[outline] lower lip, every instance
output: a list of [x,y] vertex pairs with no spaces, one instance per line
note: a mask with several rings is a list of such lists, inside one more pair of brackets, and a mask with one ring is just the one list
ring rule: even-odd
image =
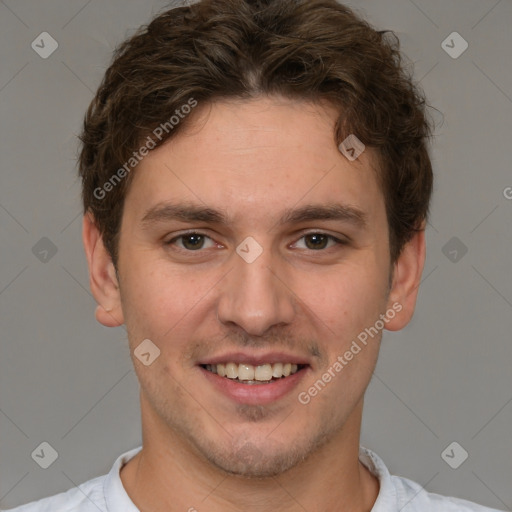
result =
[[206,378],[220,391],[234,401],[241,404],[254,405],[265,405],[276,401],[282,398],[288,394],[296,387],[303,378],[308,370],[308,366],[303,368],[294,374],[289,376],[274,380],[266,384],[244,384],[228,378],[220,376],[201,367],[199,367]]

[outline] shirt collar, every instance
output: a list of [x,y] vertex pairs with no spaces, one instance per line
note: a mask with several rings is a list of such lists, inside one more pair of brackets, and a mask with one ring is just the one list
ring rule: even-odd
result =
[[391,512],[397,510],[397,496],[395,487],[393,484],[389,471],[381,458],[377,454],[366,448],[360,446],[359,453],[359,459],[379,481],[380,487],[378,496],[371,511],[372,512]]
[[140,446],[124,453],[117,458],[108,475],[104,482],[104,493],[107,510],[113,512],[121,509],[124,512],[140,512],[131,500],[123,486],[120,476],[120,471],[123,465],[127,463],[132,458],[143,448]]

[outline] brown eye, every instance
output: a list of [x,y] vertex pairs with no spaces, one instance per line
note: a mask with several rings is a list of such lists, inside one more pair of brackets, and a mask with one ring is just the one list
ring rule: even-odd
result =
[[172,239],[165,243],[165,245],[172,246],[177,246],[178,250],[193,252],[197,252],[205,248],[212,247],[215,245],[213,241],[210,237],[201,233],[186,233],[188,234],[183,234]]
[[196,234],[186,235],[181,237],[183,241],[182,242],[183,246],[188,250],[194,250],[201,249],[204,245],[204,236]]
[[320,252],[327,249],[339,247],[346,245],[348,242],[343,239],[339,239],[331,235],[320,232],[313,232],[304,235],[292,246],[295,248],[302,249]]
[[330,238],[332,238],[327,235],[321,234],[308,234],[310,235],[305,235],[305,239],[307,248],[313,250],[324,249],[326,248]]

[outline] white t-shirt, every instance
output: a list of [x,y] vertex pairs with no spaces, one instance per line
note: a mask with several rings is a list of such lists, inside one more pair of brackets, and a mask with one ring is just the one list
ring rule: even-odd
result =
[[[109,474],[95,478],[65,492],[20,506],[4,512],[139,512],[124,489],[120,476],[121,467],[141,450],[141,446],[125,453],[117,458]],[[487,508],[465,500],[443,496],[427,492],[418,484],[405,478],[391,475],[381,458],[373,452],[361,446],[359,459],[378,479],[380,483],[380,491],[371,512],[501,512],[496,509]]]

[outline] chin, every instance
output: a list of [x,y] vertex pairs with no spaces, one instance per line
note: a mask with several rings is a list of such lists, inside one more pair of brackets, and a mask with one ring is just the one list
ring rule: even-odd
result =
[[306,456],[302,450],[294,449],[282,449],[279,453],[274,449],[267,447],[261,449],[248,441],[243,447],[228,454],[224,453],[208,453],[207,457],[210,463],[229,475],[235,476],[248,479],[264,479],[274,477],[283,473],[294,467],[305,459]]
[[203,441],[198,448],[208,462],[223,472],[230,475],[248,479],[265,479],[278,476],[299,465],[303,462],[329,440],[327,433],[322,431],[312,435],[308,438],[294,439],[292,435],[285,441],[277,441],[268,437],[259,438],[258,441],[249,438],[236,440],[232,439],[231,445],[226,447],[221,445]]

